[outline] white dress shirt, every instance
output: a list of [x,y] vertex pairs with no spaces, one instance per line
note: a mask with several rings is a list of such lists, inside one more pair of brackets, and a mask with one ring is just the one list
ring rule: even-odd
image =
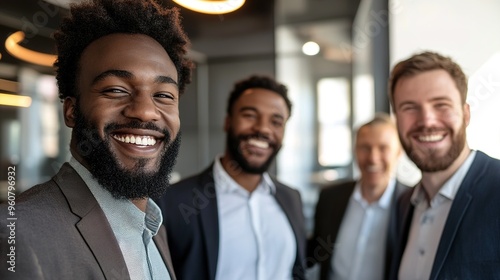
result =
[[296,256],[297,247],[294,233],[284,212],[275,199],[275,186],[267,173],[263,174],[263,179],[254,191],[250,193],[234,181],[226,172],[217,157],[214,164],[214,178],[218,208],[219,226],[219,249],[216,276],[216,280],[236,279],[241,280],[269,280],[292,279],[292,271]]
[[418,279],[425,280],[429,279],[442,232],[454,199],[458,190],[474,159],[476,152],[471,150],[471,153],[458,170],[444,184],[439,191],[429,203],[426,197],[426,193],[421,184],[418,184],[410,200],[413,206],[415,207],[407,244],[402,259],[398,275],[399,279],[410,280]]
[[335,244],[334,254],[330,269],[329,278],[333,280],[382,280],[384,276],[385,266],[385,253],[391,202],[395,187],[395,180],[392,178],[383,194],[378,201],[369,204],[362,196],[360,183],[358,182],[351,197],[341,224]]

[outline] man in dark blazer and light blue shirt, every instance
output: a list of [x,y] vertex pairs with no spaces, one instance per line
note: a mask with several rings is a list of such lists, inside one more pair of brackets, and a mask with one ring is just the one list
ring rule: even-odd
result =
[[407,154],[422,172],[422,179],[414,188],[403,194],[398,202],[398,226],[400,234],[391,272],[391,279],[500,279],[500,161],[490,157],[480,151],[470,150],[466,140],[466,129],[470,119],[470,108],[466,102],[467,90],[467,78],[458,65],[449,58],[433,52],[423,52],[398,63],[392,70],[390,82],[391,100],[396,117],[400,139]]
[[356,161],[361,174],[359,180],[340,183],[326,187],[321,191],[316,207],[314,233],[308,244],[307,264],[311,266],[315,263],[320,263],[320,280],[332,279],[341,280],[347,279],[368,280],[386,279],[394,245],[395,227],[390,221],[393,216],[397,197],[408,188],[395,179],[395,170],[401,154],[401,149],[395,125],[388,114],[379,113],[370,121],[360,126],[356,134],[355,149]]
[[158,203],[162,209],[175,271],[179,279],[186,280],[214,279],[219,280],[233,279],[246,280],[304,279],[305,229],[302,205],[299,192],[281,183],[266,172],[280,149],[286,124],[291,112],[291,103],[287,95],[287,88],[273,79],[265,76],[252,76],[236,83],[230,95],[224,127],[227,134],[225,154],[217,157],[212,165],[199,174],[173,185]]
[[57,78],[65,123],[72,131],[70,146],[71,158],[51,180],[33,187],[16,197],[13,204],[0,206],[0,279],[32,280],[45,279],[176,279],[170,257],[160,209],[152,199],[160,196],[168,186],[168,177],[178,155],[180,126],[178,100],[190,78],[191,62],[185,58],[188,40],[180,26],[178,11],[167,9],[150,0],[97,0],[84,2],[71,7],[71,12],[54,35],[58,51]]

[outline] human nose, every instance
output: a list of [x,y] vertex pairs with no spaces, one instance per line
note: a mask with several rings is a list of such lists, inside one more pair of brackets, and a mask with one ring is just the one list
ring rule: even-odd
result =
[[429,127],[435,125],[437,121],[437,115],[435,111],[430,107],[422,107],[420,111],[419,118],[419,124],[425,127]]
[[380,153],[378,149],[374,148],[373,148],[369,150],[368,154],[369,161],[372,163],[374,163],[378,161],[380,157]]
[[128,105],[124,111],[124,115],[129,118],[137,119],[143,122],[154,121],[159,120],[160,116],[157,106],[155,102],[151,96],[147,94],[137,94],[131,98]]
[[272,132],[270,125],[270,121],[265,118],[261,117],[259,117],[254,124],[253,128],[258,132],[263,135],[269,136]]

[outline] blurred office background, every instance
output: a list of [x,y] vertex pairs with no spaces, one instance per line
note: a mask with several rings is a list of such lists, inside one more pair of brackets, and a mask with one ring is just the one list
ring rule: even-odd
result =
[[[309,230],[319,188],[340,179],[355,178],[358,174],[352,153],[353,133],[358,125],[368,120],[378,111],[391,112],[386,90],[390,66],[418,51],[431,50],[450,56],[458,62],[470,78],[469,102],[472,110],[472,120],[467,132],[471,148],[482,150],[494,157],[500,158],[500,29],[500,1],[495,0],[271,0],[247,0],[241,8],[231,13],[220,15],[208,15],[181,8],[185,28],[192,41],[190,55],[197,65],[192,83],[181,98],[182,146],[173,181],[201,171],[225,148],[223,124],[228,93],[234,82],[254,73],[271,75],[287,85],[293,104],[292,116],[288,123],[283,147],[271,171],[280,179],[301,192]],[[25,39],[18,44],[28,49],[54,55],[54,42],[51,35],[67,11],[67,0],[17,0],[0,2],[0,93],[22,97],[28,103],[9,106],[2,103],[8,101],[6,95],[0,95],[0,152],[0,201],[6,197],[7,167],[16,165],[17,190],[22,191],[35,184],[49,179],[68,158],[69,129],[65,127],[52,68],[25,61],[9,54],[4,43],[8,37],[18,31],[25,31]],[[412,185],[420,179],[420,173],[405,157],[399,166],[397,176],[402,181]],[[167,6],[179,6],[170,0],[162,0]]]

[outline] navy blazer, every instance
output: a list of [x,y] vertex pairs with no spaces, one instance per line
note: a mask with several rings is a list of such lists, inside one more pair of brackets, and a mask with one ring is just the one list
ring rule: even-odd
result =
[[[213,176],[213,165],[201,173],[172,185],[158,202],[161,209],[168,234],[168,242],[176,276],[181,280],[192,280],[215,279],[218,256],[219,242],[219,235],[218,212],[215,186]],[[273,179],[276,189],[275,197],[288,219],[293,230],[297,244],[296,258],[292,274],[295,279],[305,279],[304,270],[305,245],[306,241],[305,224],[301,201],[299,192],[288,187]]]
[[[331,265],[331,260],[334,254],[334,245],[351,196],[356,185],[356,181],[347,181],[324,188],[320,193],[315,212],[315,218],[314,233],[308,242],[307,255],[308,265],[311,266],[315,263],[319,263],[321,267],[320,272],[320,279],[324,280],[328,279],[329,272]],[[409,188],[397,181],[391,200],[390,213],[390,220],[386,246],[386,255],[385,274],[388,275],[393,250],[396,244],[394,242],[396,234],[396,226],[394,222],[395,217],[395,209],[397,198],[403,192]]]
[[[500,279],[500,160],[494,159],[477,150],[475,158],[460,187],[454,199],[442,233],[429,279]],[[414,188],[402,195],[398,202],[398,210],[397,227],[401,230],[391,269],[390,279],[397,279],[400,264],[406,245],[413,216],[414,208],[410,201]]]

